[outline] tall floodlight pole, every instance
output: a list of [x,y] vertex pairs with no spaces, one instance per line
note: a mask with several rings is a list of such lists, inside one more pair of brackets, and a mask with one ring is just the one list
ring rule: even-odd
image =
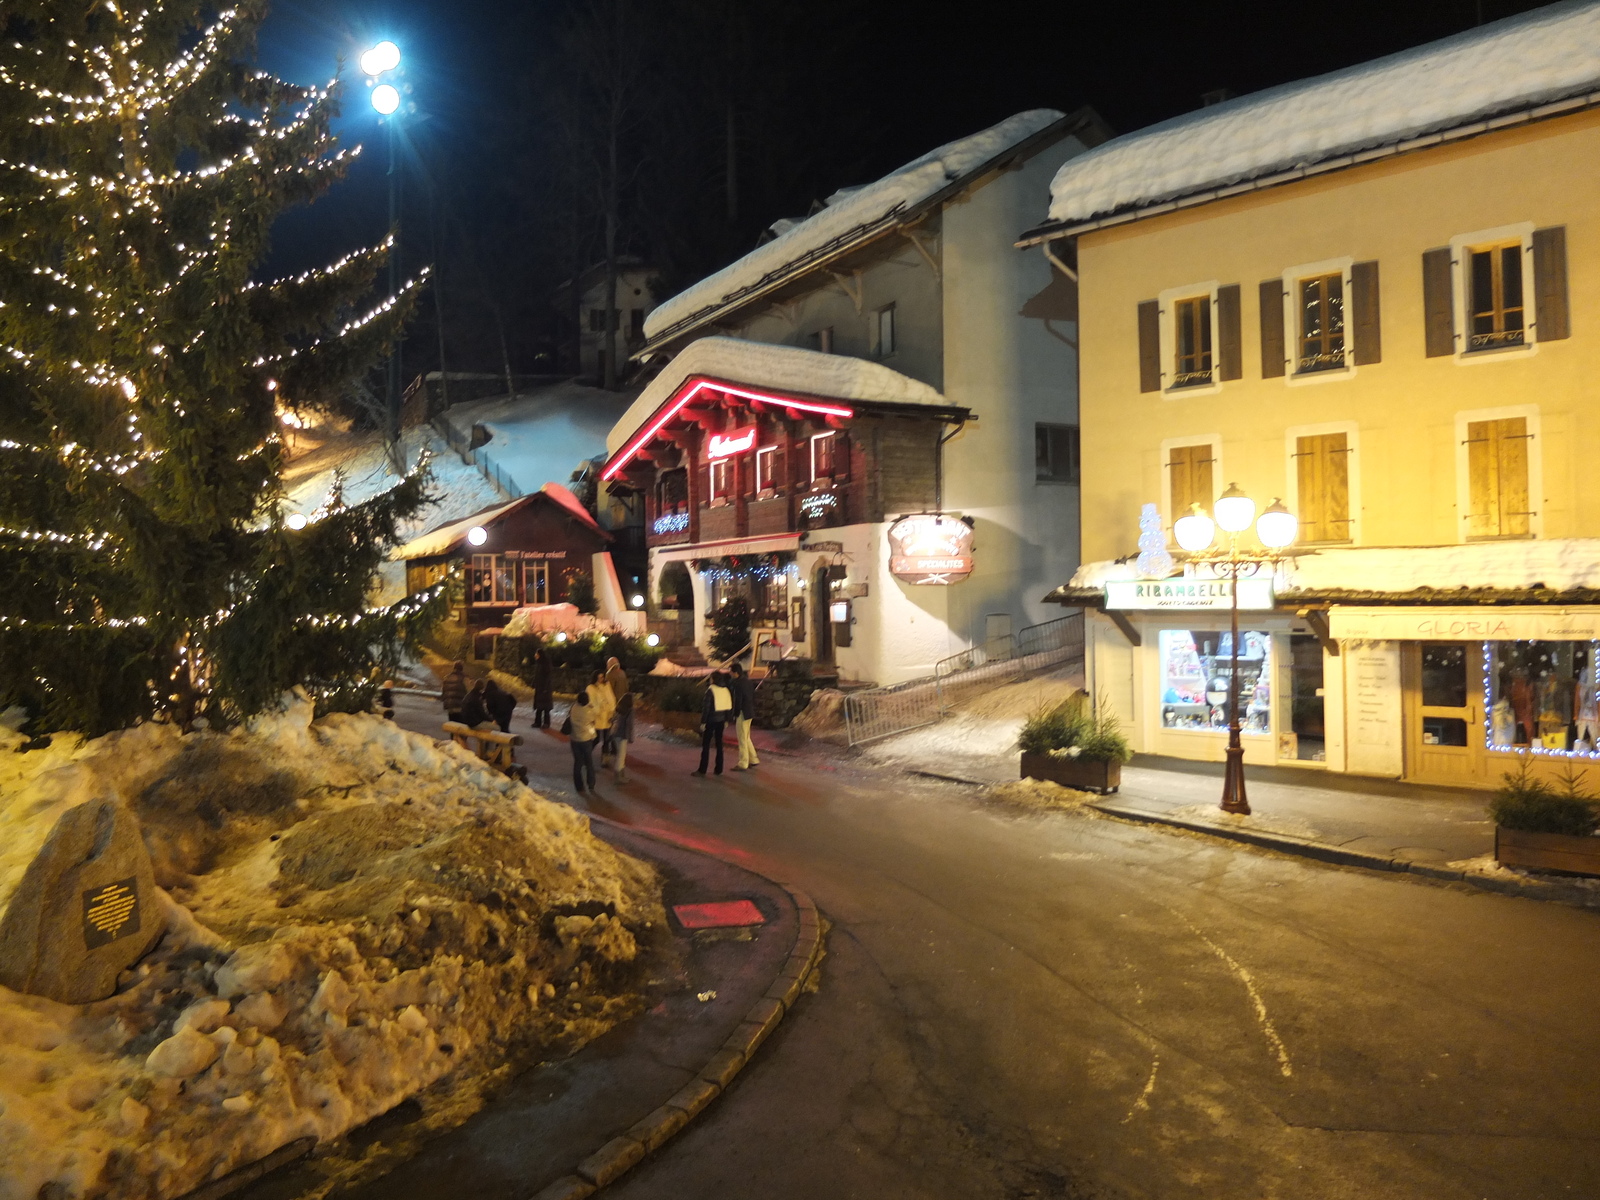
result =
[[[1240,710],[1239,662],[1240,637],[1238,580],[1254,576],[1264,568],[1274,569],[1298,534],[1298,521],[1276,497],[1257,520],[1255,503],[1234,484],[1215,503],[1215,521],[1194,504],[1191,513],[1174,522],[1175,537],[1194,563],[1208,563],[1215,573],[1230,580],[1230,656],[1228,741],[1221,809],[1232,813],[1250,814],[1243,768],[1242,717]],[[1254,523],[1262,552],[1240,552],[1239,537]],[[1218,527],[1229,536],[1226,549],[1212,550]]]
[[[397,71],[401,62],[400,51],[393,41],[382,41],[361,55],[360,66],[369,78],[370,100],[373,107],[384,119],[388,137],[388,160],[387,169],[389,230],[394,240],[389,252],[388,267],[389,295],[397,295],[399,287],[400,247],[398,221],[399,206],[397,152],[398,116],[401,104],[400,92],[391,82],[378,82],[383,76]],[[398,337],[388,357],[386,376],[386,433],[392,447],[399,444],[401,350]]]

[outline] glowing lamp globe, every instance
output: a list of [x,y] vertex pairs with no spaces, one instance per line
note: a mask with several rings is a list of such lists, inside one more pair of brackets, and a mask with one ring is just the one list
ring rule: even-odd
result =
[[652,632],[645,639],[648,646],[653,648],[659,645],[660,641],[660,636]]
[[1200,508],[1198,504],[1193,504],[1189,514],[1174,521],[1174,534],[1181,548],[1192,553],[1199,553],[1210,547],[1215,535],[1215,523]]
[[555,635],[554,640],[558,643],[565,643],[568,639],[567,634],[563,631],[558,631]]
[[367,76],[376,76],[399,67],[401,59],[399,48],[391,41],[385,40],[363,53],[360,59],[360,67]]
[[1229,488],[1216,502],[1214,507],[1216,522],[1219,527],[1230,534],[1237,534],[1249,528],[1255,519],[1256,513],[1255,503],[1239,489],[1237,484],[1230,484]]
[[285,525],[292,530],[303,530],[308,525],[308,519],[304,514],[296,512],[288,515],[285,519]]
[[644,596],[636,593],[631,598],[631,603],[634,608],[643,608],[645,601]]
[[392,85],[382,83],[371,91],[371,102],[374,109],[382,115],[390,115],[396,111],[400,103],[400,94]]
[[1282,549],[1293,543],[1298,533],[1298,522],[1296,517],[1287,510],[1280,499],[1276,497],[1256,522],[1257,535],[1262,545],[1270,549]]
[[474,546],[483,546],[489,538],[487,532],[482,526],[473,526],[467,533],[467,541]]

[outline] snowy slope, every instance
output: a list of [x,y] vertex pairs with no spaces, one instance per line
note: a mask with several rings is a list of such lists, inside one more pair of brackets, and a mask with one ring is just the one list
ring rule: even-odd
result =
[[1075,221],[1227,185],[1468,123],[1473,120],[1600,89],[1600,1],[1581,0],[1550,6],[1347,69],[1277,87],[1194,112],[1111,141],[1063,164],[1052,183],[1051,220]]
[[705,337],[690,344],[653,380],[612,427],[605,439],[605,449],[613,455],[675,393],[685,380],[698,375],[726,382],[833,399],[933,405],[945,404],[943,395],[928,385],[868,360],[791,347],[722,337]]
[[808,218],[791,224],[780,236],[659,305],[646,317],[644,332],[649,339],[683,319],[718,304],[842,236],[877,221],[899,209],[909,209],[961,177],[972,172],[1063,117],[1060,111],[1041,109],[1020,113],[976,134],[941,146],[877,181],[864,186],[841,189],[828,198],[827,207]]

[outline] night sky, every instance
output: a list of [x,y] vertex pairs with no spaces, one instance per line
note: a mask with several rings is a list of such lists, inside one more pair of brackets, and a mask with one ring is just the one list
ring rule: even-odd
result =
[[[823,9],[798,0],[789,11],[817,17],[800,45],[792,28],[764,40],[758,29],[749,50],[751,86],[758,87],[769,64],[789,64],[784,101],[801,111],[816,105],[815,137],[795,173],[756,198],[736,241],[703,252],[678,274],[711,269],[749,247],[760,227],[779,216],[803,215],[811,202],[845,184],[865,182],[937,145],[1027,108],[1092,106],[1120,133],[1200,107],[1202,93],[1223,87],[1238,95],[1359,62],[1540,6],[1518,0],[1345,0],[1336,5],[1189,2],[1096,4],[1001,1],[956,4],[869,0]],[[563,8],[583,0],[396,0],[380,3],[277,0],[260,39],[261,65],[296,82],[326,81],[343,55],[351,87],[340,124],[341,137],[366,144],[362,162],[333,196],[282,221],[268,272],[302,269],[380,233],[385,225],[384,140],[354,62],[362,49],[385,36],[400,44],[416,113],[407,120],[407,269],[433,259],[435,247],[467,285],[445,223],[425,227],[426,183],[441,181],[456,228],[481,239],[474,258],[512,261],[538,233],[527,209],[549,164],[539,98],[556,66],[552,28]],[[486,287],[546,294],[555,281],[548,263],[503,271]],[[662,46],[684,71],[695,71],[693,46]],[[539,304],[520,295],[518,329],[535,319]],[[665,14],[687,0],[651,0]],[[649,152],[670,157],[674,147],[662,145]]]

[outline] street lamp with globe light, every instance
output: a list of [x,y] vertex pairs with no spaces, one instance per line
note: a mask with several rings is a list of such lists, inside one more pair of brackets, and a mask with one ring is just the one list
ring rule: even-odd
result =
[[[1255,576],[1263,566],[1275,567],[1298,534],[1298,520],[1276,497],[1257,519],[1255,502],[1232,483],[1215,504],[1215,521],[1194,503],[1189,514],[1174,521],[1174,536],[1191,561],[1209,563],[1216,574],[1231,581],[1231,668],[1228,682],[1229,722],[1222,810],[1247,816],[1251,811],[1246,795],[1239,704],[1239,630],[1238,579]],[[1262,552],[1239,551],[1238,537],[1251,527],[1253,521]],[[1212,549],[1218,528],[1227,535],[1227,548]]]
[[488,534],[485,528],[478,526],[474,526],[469,529],[467,533],[467,540],[472,546],[477,547],[484,545],[488,539]]

